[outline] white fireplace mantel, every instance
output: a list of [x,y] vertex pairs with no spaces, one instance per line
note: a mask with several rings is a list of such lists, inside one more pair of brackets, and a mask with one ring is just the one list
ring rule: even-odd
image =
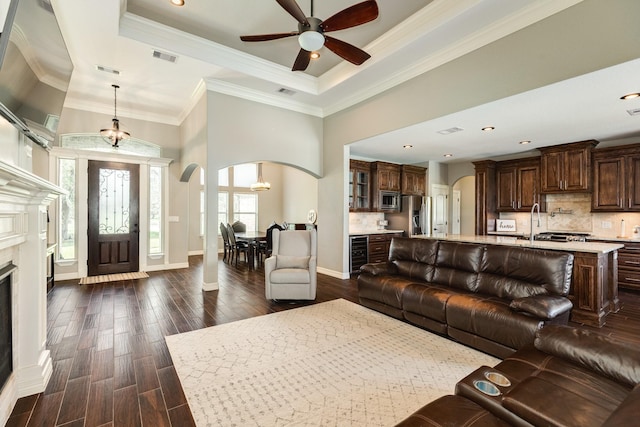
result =
[[44,391],[52,373],[52,362],[49,350],[46,349],[46,311],[47,205],[60,195],[66,194],[65,190],[31,173],[13,165],[0,160],[0,267],[9,263],[15,264],[17,268],[12,274],[11,293],[12,303],[13,371],[0,394],[0,426],[6,422],[18,398]]

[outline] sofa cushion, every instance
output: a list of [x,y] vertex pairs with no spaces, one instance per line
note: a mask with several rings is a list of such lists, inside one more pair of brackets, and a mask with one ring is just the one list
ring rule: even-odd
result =
[[398,260],[405,260],[414,261],[431,265],[435,264],[436,254],[438,249],[439,241],[437,240],[394,237],[391,242],[390,247],[389,260],[393,261]]
[[284,268],[273,270],[270,274],[270,279],[271,283],[292,284],[306,283],[310,283],[310,275],[309,270],[305,269]]
[[436,267],[433,274],[432,283],[439,284],[469,291],[477,291],[477,276],[483,256],[485,250],[485,246],[455,242],[441,241],[438,246],[438,250],[436,260]]
[[541,351],[531,345],[511,355],[495,366],[496,370],[504,373],[517,382],[521,382],[530,377],[537,376],[549,383],[556,384],[587,400],[593,399],[610,408],[614,408],[626,398],[630,391],[630,387],[573,362],[549,354]]
[[442,323],[446,323],[446,312],[445,310],[448,299],[452,296],[463,292],[433,284],[422,283],[418,284],[412,284],[406,287],[403,294],[403,301],[402,305],[405,312],[415,313]]
[[433,273],[438,244],[438,240],[430,240],[406,238],[393,238],[391,244],[389,258],[390,262],[396,266],[398,274],[413,279],[419,279],[425,281],[431,281]]
[[300,256],[280,255],[276,255],[276,269],[288,268],[301,269],[308,269],[310,256]]
[[534,376],[526,379],[516,387],[511,389],[504,395],[502,402],[504,407],[535,426],[560,426],[573,427],[577,426],[586,427],[600,427],[615,408],[607,405],[603,406],[597,401],[585,399],[580,395],[559,385]]
[[464,331],[501,344],[513,349],[519,349],[527,345],[531,345],[535,338],[536,331],[542,326],[543,322],[539,319],[513,311],[509,306],[509,301],[473,294],[452,295],[448,300],[446,307],[446,320],[449,327]]
[[454,395],[448,395],[439,398],[421,408],[400,423],[395,427],[443,427],[448,426],[455,427],[461,426],[472,427],[507,427],[509,424],[493,415],[488,411],[472,401],[460,396]]
[[640,346],[587,330],[563,326],[549,325],[538,332],[535,342],[535,347],[541,351],[567,360],[573,363],[577,363],[604,376],[632,387],[640,382]]
[[570,287],[574,254],[555,251],[515,247],[488,245],[480,269],[478,277],[478,292],[484,293],[511,299],[544,294],[567,295]]
[[510,306],[512,309],[525,312],[546,320],[551,320],[569,311],[574,306],[569,299],[565,297],[557,295],[537,295],[535,296],[517,298],[510,302]]
[[408,278],[401,276],[390,275],[374,276],[367,274],[361,274],[358,279],[358,297],[380,302],[398,309],[402,309],[402,295],[406,287],[415,282]]

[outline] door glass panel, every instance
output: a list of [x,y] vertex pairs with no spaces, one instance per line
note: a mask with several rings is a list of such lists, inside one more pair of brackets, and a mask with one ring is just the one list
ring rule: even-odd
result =
[[130,232],[129,228],[130,198],[129,192],[130,186],[130,171],[126,170],[108,169],[100,168],[99,203],[99,234],[126,234]]

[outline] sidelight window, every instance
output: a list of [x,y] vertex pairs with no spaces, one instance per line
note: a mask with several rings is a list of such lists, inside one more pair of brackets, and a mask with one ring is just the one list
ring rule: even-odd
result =
[[58,260],[73,260],[77,258],[76,248],[76,159],[58,158],[58,185],[66,190],[69,194],[60,196],[58,205],[59,209],[58,214],[59,216],[58,239],[59,246],[58,251]]
[[150,166],[149,171],[149,254],[159,254],[163,253],[163,192],[162,167],[156,166]]

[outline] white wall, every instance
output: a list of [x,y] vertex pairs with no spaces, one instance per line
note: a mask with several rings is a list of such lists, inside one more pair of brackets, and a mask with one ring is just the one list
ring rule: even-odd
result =
[[639,30],[633,19],[640,14],[640,2],[632,0],[595,1],[585,0],[579,4],[386,91],[355,106],[326,118],[324,125],[324,175],[319,184],[319,219],[324,209],[331,218],[331,225],[324,236],[326,245],[319,241],[319,260],[323,255],[329,269],[346,271],[346,255],[337,252],[347,247],[336,243],[346,239],[345,219],[348,211],[345,201],[345,155],[343,147],[353,142],[500,99],[637,58],[637,43],[634,39]]
[[289,223],[306,223],[309,210],[313,209],[317,211],[318,207],[318,179],[306,173],[294,168],[283,168],[283,211],[282,218]]

